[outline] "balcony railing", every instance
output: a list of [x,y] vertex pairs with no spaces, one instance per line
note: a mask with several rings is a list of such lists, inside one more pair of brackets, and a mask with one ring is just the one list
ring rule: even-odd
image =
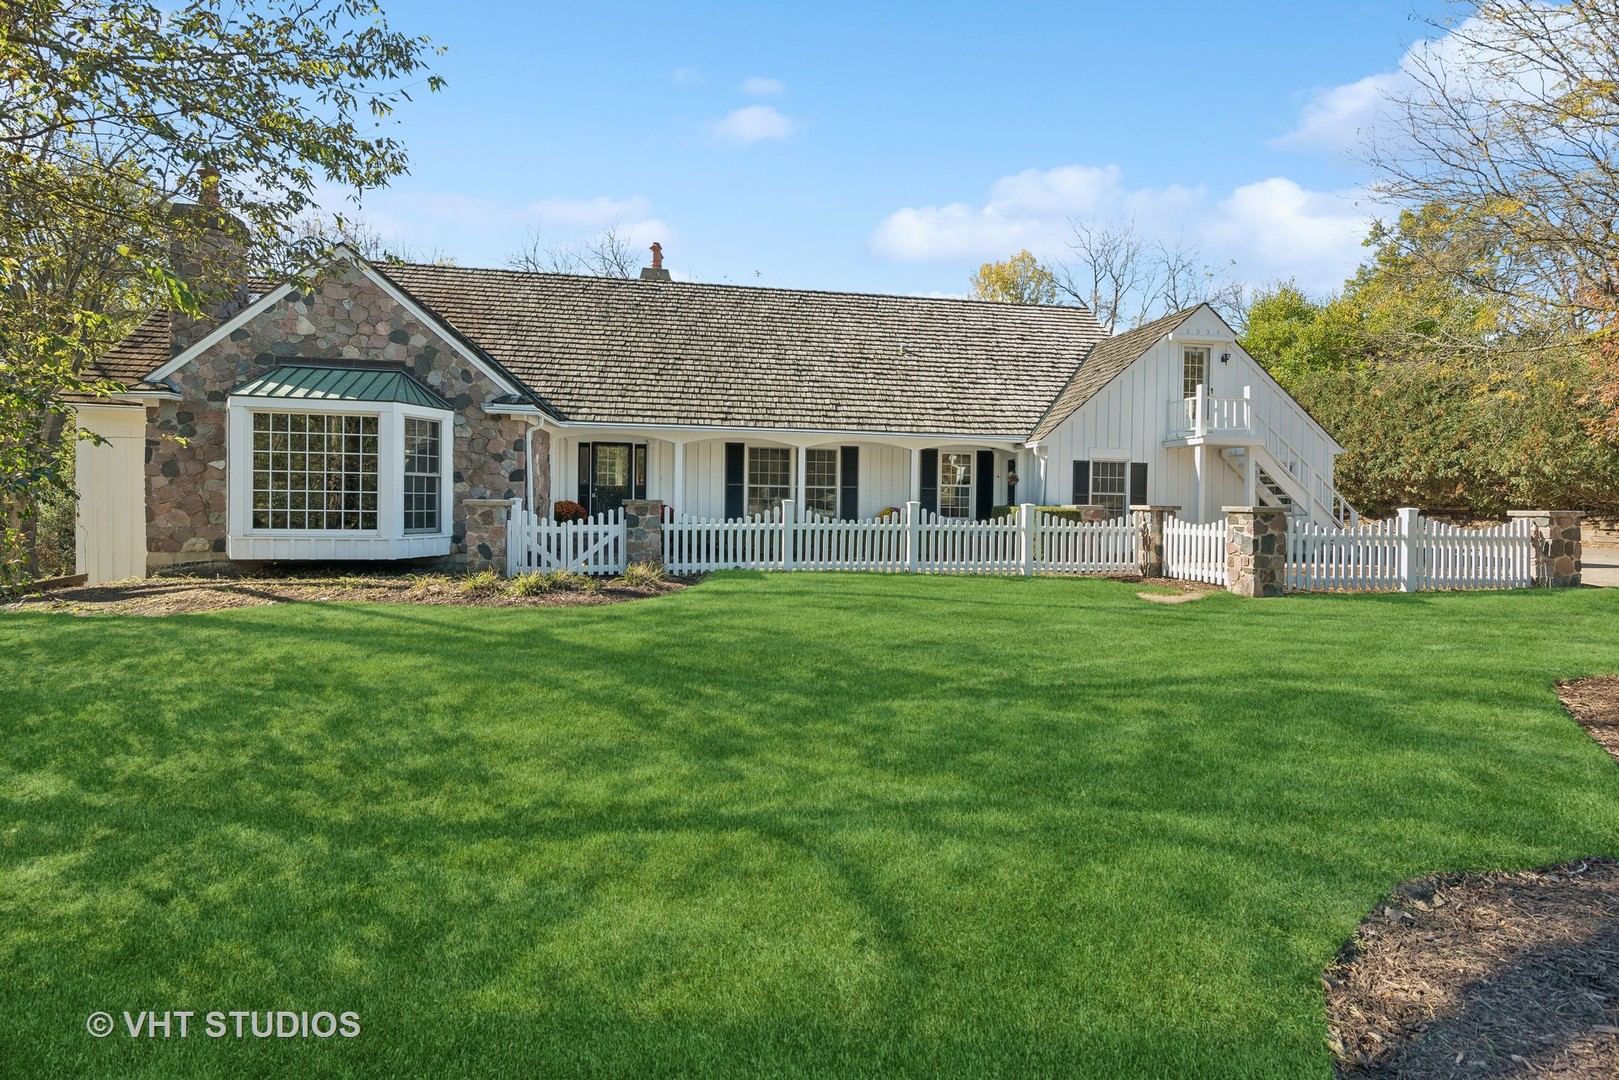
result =
[[1168,438],[1186,438],[1219,435],[1251,434],[1253,430],[1251,401],[1247,393],[1240,397],[1217,397],[1208,395],[1206,385],[1199,384],[1195,396],[1169,401],[1168,406],[1167,428]]

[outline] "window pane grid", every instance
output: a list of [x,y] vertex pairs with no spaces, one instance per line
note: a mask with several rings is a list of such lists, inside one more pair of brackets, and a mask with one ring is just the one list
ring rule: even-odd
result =
[[1186,399],[1195,397],[1197,386],[1207,382],[1207,368],[1209,352],[1206,348],[1188,348],[1183,349],[1183,395]]
[[751,515],[770,512],[792,495],[792,450],[785,448],[752,447],[748,451],[747,513]]
[[939,499],[939,513],[941,517],[963,519],[972,517],[972,474],[973,457],[972,453],[940,453]]
[[440,422],[406,417],[404,428],[405,461],[404,466],[404,529],[406,533],[437,532],[440,528],[441,483],[440,452]]
[[811,449],[806,452],[805,505],[807,511],[823,516],[835,518],[838,512],[838,451],[834,449]]
[[1092,487],[1091,500],[1093,504],[1105,506],[1113,515],[1123,516],[1126,511],[1128,462],[1112,460],[1093,460],[1091,466]]
[[377,417],[334,414],[254,413],[253,422],[252,526],[257,529],[333,531],[361,531],[377,529]]

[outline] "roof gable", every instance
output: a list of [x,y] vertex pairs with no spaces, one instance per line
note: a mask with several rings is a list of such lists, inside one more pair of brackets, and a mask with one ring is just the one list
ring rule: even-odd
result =
[[1057,396],[1030,436],[1031,442],[1047,437],[1075,412],[1157,343],[1162,337],[1175,331],[1190,318],[1208,306],[1200,304],[1165,316],[1126,332],[1102,340],[1092,348],[1073,377]]

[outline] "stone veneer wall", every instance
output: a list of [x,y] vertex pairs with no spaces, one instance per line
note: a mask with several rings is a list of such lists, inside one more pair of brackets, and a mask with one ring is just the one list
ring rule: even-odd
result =
[[[480,404],[503,392],[478,369],[460,359],[451,343],[417,320],[356,268],[350,266],[319,282],[308,295],[294,293],[232,333],[169,379],[183,398],[148,410],[146,465],[148,568],[184,562],[226,560],[226,397],[230,389],[280,364],[311,360],[400,363],[453,405],[453,552],[465,556],[465,507],[467,499],[524,497],[530,464],[525,458],[525,419],[485,414]],[[534,475],[534,505],[549,508],[549,469]],[[533,433],[535,465],[548,465],[548,435],[541,429]]]
[[1227,515],[1226,571],[1227,575],[1227,591],[1247,597],[1274,597],[1283,595],[1286,572],[1287,511],[1279,508],[1258,506],[1227,506],[1222,509]]

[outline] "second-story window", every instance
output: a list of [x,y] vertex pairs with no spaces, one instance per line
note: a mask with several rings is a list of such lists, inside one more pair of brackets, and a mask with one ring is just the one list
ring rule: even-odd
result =
[[1183,348],[1182,356],[1183,362],[1183,398],[1195,398],[1198,385],[1207,383],[1210,350],[1206,347],[1188,346]]

